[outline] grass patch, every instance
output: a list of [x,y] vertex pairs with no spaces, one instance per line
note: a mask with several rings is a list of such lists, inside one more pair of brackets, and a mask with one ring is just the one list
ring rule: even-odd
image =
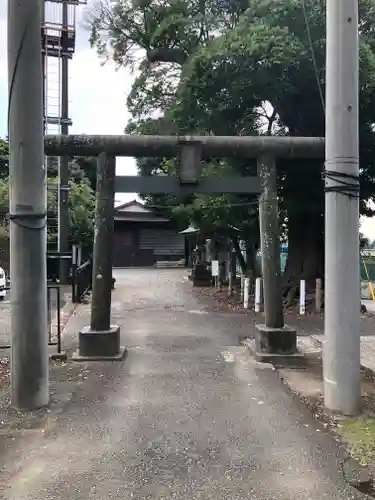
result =
[[375,418],[365,417],[354,419],[343,420],[336,429],[341,436],[343,440],[347,445],[348,450],[355,459],[361,464],[365,466],[375,464]]

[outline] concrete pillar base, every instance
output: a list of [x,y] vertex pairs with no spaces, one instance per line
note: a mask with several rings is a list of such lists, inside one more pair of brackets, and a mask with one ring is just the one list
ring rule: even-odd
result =
[[267,362],[276,365],[280,365],[301,364],[305,359],[304,355],[297,350],[297,333],[295,329],[288,326],[280,328],[272,328],[265,325],[256,325],[255,339],[244,341],[257,361],[262,362]]
[[50,354],[50,360],[65,361],[67,360],[67,353],[64,351],[59,353],[54,353]]
[[191,274],[192,278],[193,286],[196,287],[207,287],[211,286],[212,282],[212,277],[210,272],[204,264],[196,264],[193,269]]
[[79,343],[78,350],[73,354],[72,359],[76,361],[106,361],[121,360],[124,358],[126,351],[125,347],[120,346],[120,327],[116,325],[111,325],[110,329],[103,331],[92,330],[89,326],[84,327],[79,333]]
[[297,334],[296,330],[288,326],[285,326],[281,328],[275,328],[269,327],[264,324],[258,324],[256,327],[255,339],[257,351],[268,354],[294,354],[297,350]]

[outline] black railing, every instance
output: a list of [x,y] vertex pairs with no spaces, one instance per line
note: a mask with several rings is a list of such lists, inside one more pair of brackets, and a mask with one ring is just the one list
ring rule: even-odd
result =
[[92,287],[92,260],[90,259],[85,262],[79,266],[73,265],[72,272],[72,303],[81,303]]
[[[48,325],[48,346],[56,346],[57,354],[62,354],[61,329],[61,290],[59,285],[55,283],[47,283],[47,303]],[[11,336],[10,313],[10,308],[5,307],[0,310],[0,314],[7,314],[8,316],[4,323],[3,328],[7,325],[7,332],[1,332],[1,336],[7,337],[7,342],[0,343],[0,350],[5,349],[11,349]],[[8,294],[10,290],[8,286],[7,290]]]
[[71,252],[62,253],[56,252],[47,252],[47,276],[48,280],[55,282],[59,280],[60,274],[60,266],[61,260],[67,260],[69,263],[69,276],[72,272],[71,268],[72,256]]

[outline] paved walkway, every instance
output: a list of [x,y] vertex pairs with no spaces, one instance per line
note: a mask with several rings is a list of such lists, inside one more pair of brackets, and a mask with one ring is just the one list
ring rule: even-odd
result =
[[[360,343],[360,352],[361,364],[363,367],[368,369],[375,373],[375,338],[372,334],[371,336],[361,336]],[[320,343],[318,344],[322,345],[324,341],[324,335],[318,335],[312,335],[312,337]]]
[[[276,373],[268,366],[259,365],[249,358],[246,349],[238,346],[238,339],[248,327],[247,318],[206,312],[204,303],[194,298],[183,271],[167,270],[128,270],[117,273],[117,286],[113,299],[113,321],[121,325],[123,342],[127,344],[129,352],[125,362],[56,365],[52,367],[52,405],[48,412],[20,416],[17,429],[7,418],[13,414],[5,412],[0,428],[0,495],[2,499],[23,500],[129,500],[147,499],[204,500],[305,500],[342,500],[363,498],[360,494],[345,484],[339,471],[340,452],[336,445],[280,383]],[[73,349],[76,330],[88,322],[88,307],[83,306],[69,323],[64,343]]]

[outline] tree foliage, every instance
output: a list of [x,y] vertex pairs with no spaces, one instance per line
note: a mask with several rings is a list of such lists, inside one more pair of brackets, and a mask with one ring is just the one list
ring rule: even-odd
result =
[[[101,55],[113,58],[118,65],[137,65],[138,74],[128,99],[128,107],[132,118],[127,128],[128,133],[254,135],[325,136],[325,0],[285,0],[278,2],[271,0],[176,0],[118,0],[109,3],[103,0],[91,14],[91,41]],[[278,182],[280,215],[289,249],[284,279],[284,292],[292,297],[301,276],[312,283],[323,274],[324,251],[324,191],[322,177],[323,163],[308,159],[301,161],[278,161]],[[360,0],[360,135],[361,213],[371,214],[366,202],[374,197],[375,153],[374,127],[375,119],[375,0]],[[224,194],[218,197],[202,196],[179,200],[169,196],[147,197],[148,204],[164,205],[169,213],[200,225],[220,227],[230,224],[241,227],[255,248],[258,243],[257,209],[252,196],[243,197]],[[224,161],[211,162],[203,168],[203,173],[228,171],[254,174],[254,165],[239,161]],[[138,161],[138,167],[143,176],[175,171],[175,164],[162,158]]]
[[[93,223],[95,204],[95,196],[87,179],[83,179],[83,181],[78,184],[72,181],[69,184],[69,211],[70,215],[69,236],[71,241],[86,245],[91,242],[92,238]],[[9,193],[8,178],[0,179],[0,212],[2,219],[1,226],[7,230],[7,214],[9,210]],[[47,213],[56,215],[58,206],[57,199],[57,192],[50,190],[47,194]],[[58,182],[58,177],[49,180],[49,184],[57,186]],[[51,240],[57,237],[53,232],[48,235]]]
[[7,141],[3,139],[0,138],[0,178],[7,177],[8,173],[9,165],[9,146]]
[[[75,157],[70,159],[69,164],[70,177],[69,186],[69,213],[70,217],[69,232],[69,238],[71,242],[79,243],[85,246],[91,246],[93,237],[93,223],[95,204],[96,170],[96,158],[87,158]],[[8,238],[8,231],[7,214],[9,210],[9,188],[8,184],[9,168],[9,151],[8,142],[0,139],[0,237]],[[58,180],[58,159],[54,157],[49,157],[47,161],[47,168],[48,184],[49,188],[47,192],[47,210],[49,217],[57,218],[58,204],[57,190]],[[48,240],[51,244],[57,240],[56,227],[48,227]],[[54,185],[56,189],[52,189]]]

